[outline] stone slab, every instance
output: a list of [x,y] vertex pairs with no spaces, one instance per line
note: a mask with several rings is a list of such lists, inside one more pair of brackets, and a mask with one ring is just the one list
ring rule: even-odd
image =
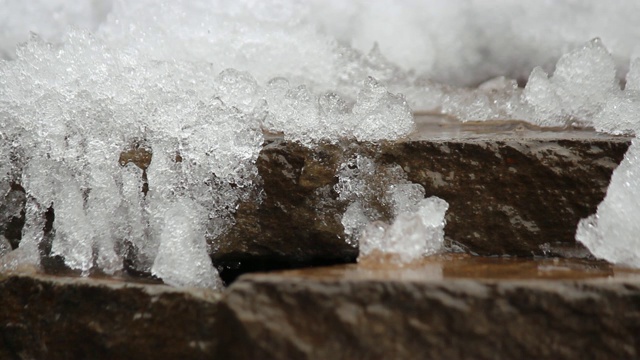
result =
[[[236,335],[221,350],[227,358],[262,359],[557,359],[588,358],[592,359],[637,358],[640,354],[640,286],[637,276],[610,276],[600,273],[589,279],[565,278],[543,280],[539,278],[489,278],[445,276],[435,268],[428,266],[406,270],[363,270],[350,265],[329,268],[245,275],[230,287],[221,306],[218,320],[228,324]],[[497,271],[504,274],[509,266]]]
[[353,261],[357,256],[357,249],[350,247],[344,240],[341,217],[348,204],[338,200],[338,195],[334,190],[339,165],[358,154],[371,158],[379,166],[401,165],[410,181],[421,184],[426,190],[427,196],[439,196],[450,204],[446,217],[445,237],[448,243],[474,254],[531,256],[542,255],[571,256],[585,256],[589,253],[573,239],[578,221],[593,213],[604,197],[612,173],[622,159],[631,139],[600,134],[588,129],[561,129],[537,128],[522,122],[459,123],[436,117],[428,117],[418,122],[418,131],[410,138],[400,142],[323,144],[312,150],[276,137],[267,141],[258,160],[258,168],[264,183],[264,198],[262,203],[241,204],[236,215],[237,224],[217,241],[221,245],[211,257],[227,276],[255,269],[262,270],[277,267],[292,267]]
[[209,359],[217,347],[217,337],[213,335],[219,294],[208,291],[177,289],[158,284],[145,284],[120,281],[22,274],[22,275],[0,275],[0,359]]
[[434,257],[400,268],[378,263],[355,264],[244,275],[222,292],[172,288],[160,284],[33,274],[4,274],[0,282],[0,359],[358,359],[507,359],[520,358],[563,359],[586,358],[594,359],[633,358],[640,356],[640,271],[618,268],[603,262],[574,259],[529,259],[472,257],[457,254]]

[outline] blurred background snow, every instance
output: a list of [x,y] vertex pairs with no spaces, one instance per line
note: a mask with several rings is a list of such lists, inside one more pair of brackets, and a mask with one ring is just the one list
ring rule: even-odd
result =
[[[0,57],[9,58],[15,57],[15,45],[27,40],[30,32],[35,32],[49,42],[60,42],[70,25],[96,31],[105,24],[113,30],[117,22],[131,30],[137,24],[153,31],[148,25],[168,17],[181,18],[177,23],[162,22],[165,31],[175,31],[171,25],[193,30],[197,28],[228,29],[253,36],[256,44],[262,42],[259,36],[276,37],[275,33],[267,28],[269,24],[277,28],[302,26],[309,32],[304,40],[308,42],[334,40],[367,54],[376,41],[383,56],[404,70],[444,83],[456,85],[476,85],[499,74],[525,81],[533,67],[540,65],[547,72],[551,72],[556,61],[563,54],[596,37],[600,37],[614,57],[620,78],[624,78],[630,57],[639,52],[640,25],[640,1],[634,0],[548,0],[532,1],[510,0],[368,0],[248,1],[193,1],[43,0],[0,0]],[[275,49],[270,53],[262,46],[245,55],[257,57],[263,54],[290,56],[285,48]],[[286,62],[275,62],[274,66],[287,66]],[[324,56],[316,43],[317,55]],[[222,36],[235,36],[223,31]],[[295,40],[289,44],[295,49]],[[303,56],[315,56],[308,52]],[[261,72],[246,68],[253,73]]]

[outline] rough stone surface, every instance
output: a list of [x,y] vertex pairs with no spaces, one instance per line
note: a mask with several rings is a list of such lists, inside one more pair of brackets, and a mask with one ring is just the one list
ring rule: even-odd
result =
[[447,243],[458,245],[469,252],[486,255],[574,255],[583,248],[574,241],[575,230],[579,220],[593,213],[604,197],[612,173],[622,159],[630,143],[629,138],[601,135],[589,130],[565,130],[532,128],[521,123],[458,124],[453,127],[448,123],[431,123],[431,127],[406,141],[390,143],[353,143],[321,146],[312,150],[278,139],[267,141],[258,161],[258,167],[264,183],[264,201],[260,204],[242,204],[236,215],[237,224],[219,240],[220,246],[212,256],[215,263],[222,267],[223,275],[240,262],[240,268],[249,269],[254,264],[259,269],[278,262],[301,265],[342,262],[355,259],[358,250],[345,243],[340,219],[347,205],[339,200],[333,188],[337,181],[336,173],[338,165],[356,154],[367,155],[379,165],[400,164],[410,180],[425,187],[427,196],[437,196],[449,202],[445,232]]
[[221,346],[222,358],[269,359],[513,359],[519,358],[560,359],[590,358],[594,359],[635,358],[640,355],[640,286],[637,280],[611,279],[538,281],[534,280],[485,280],[459,279],[435,280],[404,280],[374,277],[345,278],[339,273],[333,277],[311,277],[302,272],[245,275],[231,286],[221,306],[219,318],[235,336]]
[[638,358],[640,350],[640,271],[620,269],[599,261],[554,259],[542,260],[505,259],[446,255],[401,268],[378,265],[349,265],[245,275],[221,293],[172,288],[159,284],[44,275],[2,275],[0,281],[0,359],[388,359],[502,359],[525,358],[556,359],[591,358],[595,359]]
[[229,231],[216,241],[220,247],[212,255],[213,263],[222,266],[223,277],[232,271],[235,264],[240,264],[241,270],[254,268],[259,270],[277,267],[291,267],[321,264],[352,262],[357,257],[358,251],[344,241],[341,217],[347,204],[337,201],[337,195],[333,189],[337,180],[335,173],[338,166],[345,155],[343,150],[337,146],[326,145],[312,150],[297,144],[276,141],[266,144],[258,160],[258,168],[263,182],[264,196],[261,204],[250,202],[241,204],[236,213],[236,224]]
[[0,276],[0,359],[209,359],[217,347],[217,339],[214,332],[216,305],[219,297],[218,293],[189,290],[178,290],[162,285],[145,285],[103,280],[21,275],[21,276]]
[[566,140],[512,139],[501,141],[473,141],[411,142],[384,149],[380,155],[383,160],[397,163],[407,170],[409,180],[424,185],[427,194],[440,197],[450,204],[446,217],[447,223],[445,230],[446,237],[472,252],[482,254],[541,255],[544,251],[539,247],[546,243],[561,244],[574,244],[575,229],[579,220],[593,213],[604,197],[612,172],[623,157],[629,144],[625,141],[603,140]]
[[26,201],[25,193],[23,188],[16,184],[9,184],[8,191],[4,194],[4,198],[0,202],[0,235],[4,236],[10,243],[11,247],[15,249],[18,245],[21,237],[21,231],[25,221],[23,208]]

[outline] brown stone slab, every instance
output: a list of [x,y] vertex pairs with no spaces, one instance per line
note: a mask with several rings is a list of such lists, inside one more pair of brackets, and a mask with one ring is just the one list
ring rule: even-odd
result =
[[217,241],[219,247],[211,257],[228,275],[237,266],[239,274],[243,269],[298,266],[353,261],[358,251],[346,244],[340,219],[348,204],[340,201],[333,187],[337,182],[337,171],[339,164],[358,154],[371,158],[379,166],[401,165],[410,181],[421,184],[426,190],[427,196],[436,195],[450,204],[446,217],[445,237],[449,245],[456,245],[472,253],[487,255],[507,255],[529,256],[538,255],[585,256],[589,253],[575,242],[574,235],[579,220],[593,213],[604,197],[612,173],[622,159],[630,143],[630,138],[600,134],[588,129],[565,129],[539,128],[520,122],[459,123],[439,117],[418,118],[418,130],[408,139],[399,142],[326,144],[310,149],[274,137],[267,142],[258,161],[258,168],[264,183],[264,198],[261,204],[242,204],[236,215],[237,224]]
[[615,267],[600,261],[573,259],[553,259],[485,258],[458,254],[431,257],[401,268],[375,262],[245,275],[221,293],[204,290],[172,288],[161,284],[90,278],[62,277],[29,273],[0,276],[0,359],[353,359],[502,359],[525,358],[556,359],[591,358],[637,358],[640,354],[640,271]]
[[[493,259],[474,263],[474,259],[454,258],[449,260],[425,262],[404,269],[377,267],[362,268],[356,265],[245,275],[229,288],[221,305],[219,321],[235,334],[220,347],[223,358],[265,359],[563,359],[588,358],[597,359],[636,358],[640,353],[640,273],[632,271],[615,269],[604,263],[544,262]],[[482,277],[489,268],[494,277]]]
[[0,275],[0,359],[210,359],[217,346],[217,338],[214,334],[215,315],[219,294],[211,291],[176,289],[163,285],[134,283],[122,281],[21,274],[23,275]]

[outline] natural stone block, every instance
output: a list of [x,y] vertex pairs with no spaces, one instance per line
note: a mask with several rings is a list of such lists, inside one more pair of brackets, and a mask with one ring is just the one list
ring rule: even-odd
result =
[[223,268],[223,275],[234,272],[233,268],[245,269],[294,266],[352,261],[357,257],[357,250],[346,244],[340,219],[348,204],[341,202],[333,188],[338,179],[336,175],[339,164],[358,154],[369,157],[380,166],[399,164],[410,181],[421,184],[426,190],[427,196],[439,196],[450,204],[446,217],[445,237],[448,243],[457,245],[470,252],[487,255],[510,255],[527,256],[548,254],[573,256],[585,250],[573,240],[578,221],[594,212],[604,197],[612,173],[622,159],[630,143],[630,138],[598,134],[590,130],[565,130],[536,128],[517,122],[459,123],[447,122],[438,118],[422,121],[420,130],[412,138],[398,142],[325,144],[312,149],[278,139],[271,139],[265,144],[258,161],[258,169],[264,184],[264,198],[262,203],[242,203],[236,214],[237,225],[217,240],[220,245],[212,256],[214,262]]
[[213,336],[219,294],[209,291],[177,289],[157,284],[139,284],[121,281],[58,277],[41,275],[4,275],[0,280],[0,359],[209,359],[217,347],[217,337]]
[[378,265],[346,265],[245,275],[220,293],[214,291],[172,288],[159,284],[44,275],[4,275],[0,280],[0,359],[11,359],[373,359],[382,358],[405,359],[502,359],[525,358],[554,359],[594,358],[637,358],[640,354],[640,272],[617,268],[603,262],[559,259],[535,260],[472,257],[447,255],[433,258],[401,268]]
[[[354,262],[359,250],[346,243],[341,218],[349,203],[340,200],[335,188],[339,166],[357,155],[367,156],[380,167],[401,166],[408,180],[424,186],[427,196],[437,196],[449,202],[445,232],[447,243],[476,254],[529,256],[536,255],[583,256],[589,253],[573,239],[578,220],[593,213],[605,194],[611,175],[630,144],[630,138],[599,134],[589,129],[560,129],[538,128],[519,122],[460,123],[439,117],[417,117],[418,129],[410,138],[395,142],[363,143],[346,141],[309,148],[272,136],[267,139],[257,162],[262,190],[261,202],[254,199],[239,204],[235,216],[235,225],[212,242],[211,256],[226,282],[248,271]],[[14,183],[0,206],[0,231],[14,249],[18,245],[24,214],[20,210],[25,198],[24,189]],[[132,162],[143,170],[144,192],[154,185],[147,182],[146,169],[153,161],[152,150],[143,142],[121,152],[120,165]],[[376,207],[388,222],[390,213],[379,201],[385,190],[385,178],[370,186],[380,193],[368,197],[366,206]],[[48,209],[47,230],[55,229],[54,209]],[[59,267],[61,262],[42,259],[47,268]],[[43,244],[44,253],[51,246]]]
[[235,335],[220,348],[224,358],[269,359],[386,359],[516,359],[637,358],[640,354],[640,283],[637,278],[607,278],[550,280],[512,279],[431,278],[420,271],[371,272],[352,269],[343,267],[245,275],[229,288],[220,310],[218,319]]

